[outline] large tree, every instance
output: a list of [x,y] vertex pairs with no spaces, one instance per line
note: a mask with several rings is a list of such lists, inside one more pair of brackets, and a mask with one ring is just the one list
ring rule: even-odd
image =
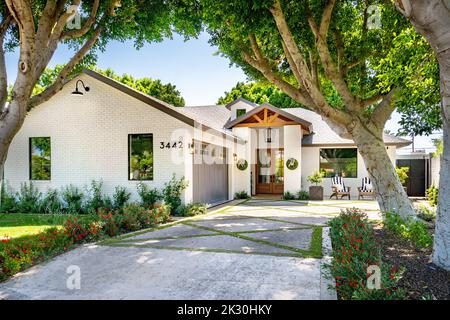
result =
[[[197,33],[201,26],[190,0],[168,0],[164,1],[140,0],[52,0],[5,0],[0,3],[0,171],[5,161],[9,146],[13,138],[24,122],[27,113],[30,109],[48,99],[61,89],[64,83],[79,70],[83,63],[92,64],[96,58],[95,51],[105,49],[108,42],[114,40],[124,41],[133,39],[137,48],[150,41],[160,41],[165,37],[170,37],[173,31],[188,35]],[[58,47],[63,43],[73,50],[73,55],[59,72],[54,82],[38,94],[31,96],[35,87]],[[18,70],[11,92],[8,89],[8,80],[4,53],[9,50],[19,50]],[[80,24],[73,23],[73,17],[77,11],[80,18]],[[186,8],[190,9],[188,16]]]
[[450,156],[450,0],[395,0],[395,3],[400,12],[409,19],[418,32],[424,36],[429,42],[435,53],[439,64],[440,76],[441,112],[443,128],[443,151],[441,157],[441,163],[438,204],[434,242],[433,262],[449,270],[450,270]]
[[[225,1],[201,0],[204,20],[212,37],[211,42],[219,47],[220,51],[234,63],[242,67],[250,77],[267,79],[297,102],[318,113],[339,135],[353,139],[363,158],[374,185],[380,207],[385,211],[396,211],[404,217],[412,215],[414,211],[388,156],[383,139],[383,128],[395,108],[395,103],[400,97],[410,94],[411,87],[406,85],[401,75],[405,67],[419,71],[424,67],[415,59],[409,60],[405,57],[401,62],[389,58],[394,42],[401,37],[415,32],[406,19],[399,14],[392,3],[384,1],[316,0],[295,1],[287,0],[231,0]],[[398,75],[395,83],[386,83],[384,75],[395,69]],[[372,4],[378,4],[375,10]]]

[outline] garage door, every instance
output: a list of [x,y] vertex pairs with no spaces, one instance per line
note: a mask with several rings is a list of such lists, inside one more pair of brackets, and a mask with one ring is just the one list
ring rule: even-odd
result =
[[426,164],[425,159],[398,159],[397,162],[397,167],[409,167],[408,178],[406,181],[405,185],[407,188],[407,192],[408,196],[417,196],[421,197],[425,196],[426,182]]
[[193,170],[193,200],[196,202],[211,204],[216,204],[228,200],[228,167],[226,159],[227,151],[224,147],[206,143],[196,142],[195,147]]

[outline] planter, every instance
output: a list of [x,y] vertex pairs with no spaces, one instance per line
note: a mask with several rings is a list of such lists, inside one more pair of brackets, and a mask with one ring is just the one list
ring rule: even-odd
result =
[[310,186],[309,189],[309,196],[310,200],[323,200],[323,187],[321,186]]

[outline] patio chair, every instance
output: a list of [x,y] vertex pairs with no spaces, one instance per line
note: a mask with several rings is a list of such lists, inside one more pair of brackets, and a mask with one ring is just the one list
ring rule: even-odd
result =
[[362,186],[360,187],[358,187],[358,200],[362,199],[360,198],[364,199],[364,197],[371,197],[373,200],[375,196],[373,186],[370,178],[368,177],[366,177],[362,179]]
[[339,196],[342,200],[343,197],[348,197],[349,201],[350,199],[350,193],[351,187],[346,187],[344,183],[344,181],[342,177],[337,176],[332,178],[331,183],[332,181],[332,194],[330,197],[330,199],[335,196],[337,201]]

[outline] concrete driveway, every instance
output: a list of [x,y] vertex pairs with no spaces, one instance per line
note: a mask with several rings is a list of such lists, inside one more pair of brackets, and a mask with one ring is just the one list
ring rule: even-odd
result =
[[378,213],[376,203],[367,201],[358,202],[344,201],[307,202],[258,200],[251,200],[237,205],[229,205],[208,215],[180,221],[162,228],[137,232],[94,245],[85,245],[17,275],[12,279],[0,285],[0,299],[334,299],[334,292],[327,289],[328,282],[321,269],[324,259],[322,253],[329,249],[329,238],[324,227],[327,220],[338,214],[343,207],[364,207],[375,219]]

